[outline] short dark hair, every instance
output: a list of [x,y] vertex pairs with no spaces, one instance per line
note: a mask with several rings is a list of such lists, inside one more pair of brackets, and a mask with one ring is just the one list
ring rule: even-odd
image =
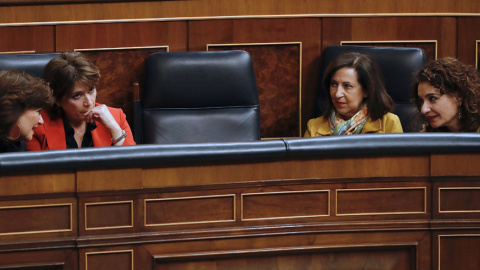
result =
[[337,56],[327,67],[323,80],[323,86],[327,96],[327,105],[323,115],[326,119],[334,108],[330,94],[330,89],[331,79],[338,70],[342,68],[351,68],[355,70],[358,77],[358,81],[367,95],[365,99],[368,109],[369,116],[373,121],[382,118],[384,114],[394,111],[394,102],[388,94],[384,86],[380,69],[377,63],[367,55],[355,52],[348,52]]
[[[43,76],[46,82],[48,82],[53,91],[53,95],[56,101],[61,101],[66,96],[70,94],[73,90],[74,85],[78,82],[90,88],[97,87],[100,77],[99,69],[95,66],[93,62],[81,53],[77,52],[65,52],[58,57],[53,59],[45,66]],[[55,104],[49,112],[49,113],[52,118],[57,118],[61,116],[61,108],[56,105]]]
[[437,129],[432,128],[429,122],[421,113],[421,108],[423,103],[422,99],[418,96],[418,85],[423,82],[427,82],[434,87],[440,90],[440,94],[450,94],[462,100],[460,107],[461,116],[460,121],[460,131],[467,132],[476,132],[480,126],[480,113],[479,109],[480,95],[480,76],[477,70],[473,66],[464,64],[459,60],[451,57],[447,57],[432,62],[428,64],[416,74],[412,89],[412,101],[416,106],[421,118],[425,125],[426,131],[440,131]]
[[10,131],[17,121],[21,114],[25,112],[28,109],[41,109],[49,107],[53,102],[52,94],[51,90],[42,79],[29,75],[29,74],[14,70],[0,71],[0,139],[6,142]]

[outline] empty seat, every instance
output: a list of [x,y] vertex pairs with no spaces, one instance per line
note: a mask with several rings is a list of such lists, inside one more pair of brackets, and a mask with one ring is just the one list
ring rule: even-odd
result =
[[140,101],[136,101],[135,108],[135,127],[134,131],[136,141],[147,144],[218,142],[243,141],[252,141],[260,139],[260,108],[252,60],[249,54],[244,51],[212,51],[208,52],[161,52],[150,55],[146,61],[143,95]]

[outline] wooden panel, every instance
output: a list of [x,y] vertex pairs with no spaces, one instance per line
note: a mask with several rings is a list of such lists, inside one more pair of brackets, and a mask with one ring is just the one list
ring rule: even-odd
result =
[[0,236],[12,235],[33,234],[59,232],[71,232],[73,229],[73,208],[72,203],[54,204],[42,204],[24,204],[18,205],[0,206]]
[[33,251],[29,250],[11,252],[4,252],[0,253],[0,269],[23,270],[74,270],[78,269],[78,264],[77,260],[78,256],[76,252],[73,248],[65,248],[61,249]]
[[181,22],[155,22],[133,23],[110,23],[88,24],[62,25],[56,26],[56,51],[71,51],[81,49],[132,47],[157,46],[169,46],[169,51],[185,51],[187,44],[187,23]]
[[[130,2],[141,1],[139,0],[85,0],[0,0],[0,6],[12,6],[33,5],[39,5],[60,4],[64,4],[85,3],[100,3],[121,2]],[[170,0],[156,0],[159,1],[172,1]]]
[[[134,168],[130,169],[105,170],[85,171],[77,171],[77,191],[81,192],[86,191],[110,190],[127,189],[140,188],[142,180],[142,172],[140,168]],[[105,179],[109,179],[112,181],[105,181]]]
[[236,45],[214,45],[208,46],[208,51],[229,50],[245,50],[251,55],[254,67],[258,93],[260,101],[261,119],[261,138],[288,137],[300,137],[300,132],[299,128],[300,122],[300,102],[301,51],[301,43],[275,43],[257,44]]
[[0,269],[5,270],[54,270],[64,270],[63,263],[47,263],[43,264],[39,263],[41,264],[24,264],[8,266],[0,266]]
[[480,258],[477,253],[480,249],[480,234],[474,234],[470,235],[466,234],[460,234],[456,235],[439,235],[438,240],[439,252],[438,250],[439,261],[438,269],[480,269]]
[[480,212],[480,187],[451,187],[449,188],[439,188],[439,212],[442,213],[467,213]]
[[118,228],[124,228],[133,227],[133,201],[126,201],[122,202],[111,202],[89,203],[85,203],[85,230],[113,229]]
[[242,194],[242,220],[272,219],[310,217],[325,216],[329,216],[329,200],[330,198],[328,190],[319,191],[301,191],[279,192]]
[[436,40],[438,45],[438,52],[437,57],[440,58],[447,56],[456,57],[456,41],[457,31],[455,18],[451,17],[378,17],[376,18],[327,18],[323,19],[322,38],[322,48],[331,45],[338,45],[343,41],[390,41],[394,44],[396,40],[401,44],[407,41],[429,41]]
[[54,52],[54,26],[20,26],[18,27],[0,27],[0,53],[7,52],[28,52],[30,53],[35,52],[39,53],[48,52]]
[[[432,187],[432,197],[432,215],[435,220],[431,224],[437,228],[455,228],[462,227],[466,228],[476,226],[474,221],[480,219],[480,209],[478,197],[480,194],[480,183],[477,176],[447,176],[445,177],[437,177]],[[464,220],[461,222],[458,220]]]
[[478,50],[478,45],[477,41],[480,40],[480,34],[477,26],[480,25],[480,17],[463,17],[457,18],[458,26],[458,38],[457,40],[458,44],[457,55],[459,59],[463,62],[467,64],[474,65],[477,63],[478,68],[478,59],[480,50]]
[[[316,91],[318,71],[318,55],[320,54],[321,20],[317,18],[303,18],[299,19],[256,19],[189,21],[189,51],[205,51],[208,44],[215,44],[232,45],[246,43],[283,43],[288,42],[301,43],[301,81],[302,87],[300,95],[301,127],[299,126],[294,130],[285,131],[282,137],[291,136],[291,134],[299,135],[306,129],[306,123],[313,113],[313,102]],[[270,50],[267,57],[254,58],[254,65],[262,69],[256,70],[256,74],[267,74],[257,78],[257,85],[271,87],[271,83],[267,83],[269,76],[275,77],[279,74],[268,75],[275,71],[279,67],[288,63],[277,64],[279,57],[274,50]],[[292,95],[277,94],[279,98],[273,98],[268,94],[278,90],[283,93],[284,89],[273,87],[260,92],[260,100],[269,102],[267,108],[274,108],[280,110],[290,111],[289,104],[294,101],[285,100]],[[264,111],[261,103],[262,121],[268,121],[272,125],[277,123],[281,124],[283,120],[274,114],[275,111]],[[295,78],[299,72],[295,69],[287,68],[290,72],[288,80]],[[262,62],[257,64],[256,60]]]
[[[239,269],[249,269],[256,268],[255,265],[247,264],[248,258],[257,257],[255,261],[257,269],[268,269],[275,260],[278,268],[284,262],[294,263],[295,261],[299,263],[283,269],[370,269],[364,265],[370,259],[374,262],[384,264],[383,267],[373,268],[371,269],[395,269],[401,265],[414,267],[401,269],[430,269],[430,236],[424,232],[419,231],[388,233],[383,232],[365,233],[318,233],[311,232],[303,234],[296,234],[258,235],[254,237],[237,237],[225,239],[190,241],[182,243],[153,243],[144,245],[155,260],[155,269],[175,269],[174,266],[178,266],[178,269],[197,269],[205,263],[209,263],[205,269],[231,269],[235,267]],[[394,249],[404,254],[400,256],[395,251],[393,256],[381,252],[391,253]],[[222,259],[239,259],[230,261],[229,268]],[[293,254],[297,255],[290,258],[277,258],[276,256],[288,256]],[[315,259],[309,262],[303,255],[310,256]],[[352,254],[351,260],[341,254]]]
[[[3,176],[1,180],[13,179],[15,192],[0,197],[0,229],[8,235],[0,235],[0,269],[116,269],[170,269],[174,268],[269,269],[274,267],[316,269],[320,266],[329,269],[355,269],[359,268],[404,269],[478,269],[480,264],[477,254],[480,249],[480,238],[478,213],[479,197],[479,154],[467,154],[399,156],[316,157],[294,160],[290,157],[269,162],[256,160],[234,163],[206,161],[200,164],[178,163],[126,169],[100,170],[96,169],[67,173],[15,176],[18,172]],[[42,230],[50,230],[53,224],[68,225],[63,218],[66,203],[71,210],[71,231],[24,233],[29,226],[36,226]],[[51,179],[51,185],[25,188],[16,186],[34,184],[39,179]],[[63,191],[62,180],[70,182],[73,174],[73,191]],[[337,203],[340,216],[332,214],[311,218],[305,216],[328,214],[328,209],[333,212]],[[240,214],[242,193],[247,220],[242,220]],[[110,230],[100,230],[105,227],[122,227],[131,223],[133,227]],[[41,214],[33,212],[36,207],[43,208]],[[27,196],[35,199],[25,200]]]
[[0,176],[0,195],[4,196],[9,195],[16,195],[38,193],[50,193],[73,192],[75,191],[75,173],[53,173],[51,174],[13,175]]
[[476,154],[445,154],[441,155],[440,154],[436,155],[431,155],[431,175],[434,176],[462,175],[480,175],[480,166],[477,165],[480,164],[480,156]]
[[133,250],[117,250],[113,251],[87,252],[85,254],[85,270],[102,270],[106,269],[125,270],[134,270],[134,255]]
[[430,163],[429,157],[422,157],[411,156],[407,157],[377,157],[330,159],[308,160],[294,160],[286,162],[253,163],[247,164],[204,166],[175,167],[165,168],[149,168],[143,170],[143,187],[155,187],[185,185],[201,185],[249,181],[268,180],[293,179],[328,179],[351,178],[378,177],[423,176],[428,176],[430,171],[429,167]]
[[336,190],[336,200],[337,204],[336,213],[337,216],[350,215],[359,215],[414,214],[422,214],[427,212],[426,206],[427,208],[426,188],[413,188],[404,187],[400,188],[358,189],[340,189]]
[[[375,269],[386,269],[405,270],[415,269],[415,259],[414,246],[401,248],[385,246],[362,248],[358,247],[356,251],[338,249],[338,251],[330,251],[316,252],[310,247],[306,247],[300,250],[292,250],[284,249],[268,251],[262,250],[257,252],[248,250],[232,252],[230,255],[229,252],[213,254],[199,254],[183,255],[181,261],[164,262],[164,258],[156,258],[154,269],[160,270],[181,269],[232,269],[232,265],[236,269],[280,269],[302,269],[330,269],[334,270],[353,269],[370,269],[373,264]],[[293,255],[290,253],[300,253]]]
[[213,0],[191,1],[152,1],[138,2],[136,0],[123,3],[97,4],[83,4],[7,7],[1,7],[0,12],[0,22],[35,22],[58,21],[101,20],[126,19],[175,18],[198,16],[233,16],[311,14],[352,14],[365,13],[370,14],[375,13],[441,13],[453,12],[464,13],[480,13],[480,6],[477,1],[466,0],[446,1],[427,0],[423,1],[408,0],[398,1],[388,1],[376,0],[365,2],[361,2],[353,0],[328,0],[319,2],[315,0],[294,1],[284,0],[266,0],[262,1],[250,0]]
[[234,203],[235,199],[235,195],[209,196],[176,198],[150,199],[145,200],[145,226],[173,225],[178,224],[205,223],[217,222],[234,221],[235,217],[235,208]]
[[435,61],[437,58],[437,41],[431,41],[425,40],[427,41],[417,41],[419,42],[411,41],[391,41],[393,42],[385,41],[368,41],[364,42],[348,41],[342,41],[340,45],[368,46],[379,47],[397,47],[414,48],[418,48],[423,49],[425,53],[429,62]]

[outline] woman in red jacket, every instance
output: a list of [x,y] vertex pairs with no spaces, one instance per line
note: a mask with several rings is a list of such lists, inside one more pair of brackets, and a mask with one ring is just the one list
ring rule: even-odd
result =
[[131,130],[126,120],[126,116],[121,109],[111,108],[95,102],[97,95],[97,87],[100,77],[99,70],[90,60],[80,53],[67,52],[49,62],[44,68],[44,78],[49,84],[52,89],[55,100],[53,107],[41,113],[45,124],[35,129],[33,139],[27,143],[27,150],[33,151],[40,150],[71,149],[91,147],[135,145]]

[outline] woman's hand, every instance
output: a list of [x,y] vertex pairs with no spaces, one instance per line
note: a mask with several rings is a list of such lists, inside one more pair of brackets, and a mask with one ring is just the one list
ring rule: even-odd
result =
[[[93,123],[93,121],[97,121],[101,123],[109,129],[113,139],[116,139],[122,136],[122,130],[118,123],[117,123],[105,104],[95,107],[84,114],[86,122]],[[122,139],[115,144],[117,146],[121,146],[126,139]]]

